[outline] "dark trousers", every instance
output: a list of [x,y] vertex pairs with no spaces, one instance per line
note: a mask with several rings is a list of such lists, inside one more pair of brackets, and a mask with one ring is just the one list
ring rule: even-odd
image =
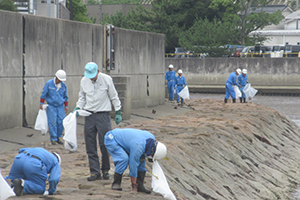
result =
[[85,117],[84,133],[86,146],[86,150],[88,157],[90,170],[91,174],[100,174],[100,166],[99,159],[97,151],[97,134],[98,136],[98,140],[100,148],[102,155],[102,165],[101,170],[104,171],[108,171],[110,168],[109,156],[106,148],[104,144],[104,137],[107,132],[111,130],[112,130],[111,125],[111,117],[109,112],[103,112],[99,113],[93,113],[92,115]]

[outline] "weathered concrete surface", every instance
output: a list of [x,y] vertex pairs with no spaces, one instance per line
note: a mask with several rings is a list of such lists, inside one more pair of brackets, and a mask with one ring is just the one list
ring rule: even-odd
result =
[[[224,105],[223,100],[191,100],[187,103],[193,110],[186,113],[153,120],[148,119],[143,121],[131,121],[122,126],[147,130],[153,133],[159,141],[163,142],[167,145],[169,160],[159,161],[166,175],[172,190],[178,199],[234,199],[241,200],[266,199],[270,200],[279,199],[293,199],[293,192],[300,182],[300,176],[298,172],[300,147],[300,131],[297,125],[281,114],[274,110],[254,103],[242,104],[238,103],[234,104],[230,103]],[[63,160],[62,167],[62,177],[58,187],[58,193],[51,199],[164,199],[159,195],[152,195],[137,194],[130,191],[130,180],[126,171],[122,185],[124,191],[118,192],[110,190],[112,180],[104,181],[87,182],[86,178],[89,174],[82,133],[78,132],[79,151],[72,153],[67,151],[61,146],[48,146],[47,150],[57,150],[61,155]],[[16,153],[15,151],[8,151],[0,155],[2,175],[6,175],[9,171],[13,158]],[[22,197],[24,199],[40,199],[41,195],[31,195]],[[146,179],[146,186],[150,187],[151,179],[149,173]],[[151,169],[151,164],[146,165]],[[109,173],[113,173],[113,167]]]

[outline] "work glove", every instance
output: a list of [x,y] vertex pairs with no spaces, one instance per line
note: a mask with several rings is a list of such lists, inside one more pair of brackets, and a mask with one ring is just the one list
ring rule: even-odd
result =
[[115,121],[117,125],[122,121],[121,110],[121,109],[117,111],[116,112]]
[[76,112],[76,116],[79,116],[79,113],[75,111],[80,110],[80,108],[79,107],[75,107],[72,113]]

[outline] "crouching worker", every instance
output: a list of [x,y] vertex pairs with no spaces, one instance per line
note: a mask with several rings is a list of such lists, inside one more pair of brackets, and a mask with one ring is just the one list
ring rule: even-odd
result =
[[130,177],[131,176],[132,191],[143,192],[147,194],[151,194],[151,190],[146,189],[144,186],[144,180],[146,172],[146,168],[144,167],[146,162],[146,156],[151,163],[153,158],[158,160],[163,158],[166,156],[167,150],[165,145],[161,143],[156,141],[154,135],[147,131],[129,128],[121,129],[117,128],[113,130],[106,133],[104,142],[106,147],[108,151],[111,155],[114,162],[115,168],[114,180],[112,186],[112,190],[122,190],[121,185],[122,175],[129,164]]
[[[56,187],[60,179],[61,168],[60,167],[61,160],[60,156],[56,153],[51,153],[46,150],[42,148],[37,147],[35,148],[23,148],[19,150],[19,154],[15,156],[15,158],[9,174],[5,179],[11,179],[14,190],[16,196],[20,196],[24,194],[36,194],[53,195],[56,191]],[[47,177],[49,182],[49,188],[46,192],[46,183]],[[47,175],[50,174],[48,179]]]

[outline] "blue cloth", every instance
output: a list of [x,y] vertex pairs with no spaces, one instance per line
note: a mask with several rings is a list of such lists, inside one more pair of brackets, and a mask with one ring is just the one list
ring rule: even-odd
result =
[[244,77],[243,74],[240,74],[238,77],[238,84],[242,86],[239,88],[242,94],[242,97],[245,98],[246,98],[246,96],[244,92],[243,91],[243,90],[246,85],[248,81],[247,75],[247,73]]
[[179,102],[179,100],[180,98],[182,103],[184,101],[182,97],[181,99],[178,94],[186,85],[186,81],[184,76],[177,76],[175,80],[176,93],[177,99],[178,104]]
[[229,76],[226,82],[225,87],[226,85],[226,90],[225,99],[229,99],[229,96],[233,97],[231,98],[234,99],[236,98],[234,88],[233,90],[233,85],[238,85],[237,81],[235,80],[237,79],[236,72],[232,72]]
[[154,135],[147,131],[129,128],[121,129],[117,128],[113,130],[106,133],[104,141],[106,147],[112,158],[114,162],[115,168],[115,172],[119,174],[123,174],[129,164],[130,177],[137,177],[138,171],[146,171],[145,167],[146,157],[147,156],[151,155],[151,149],[155,148],[155,139]]
[[174,96],[175,80],[176,76],[175,71],[167,71],[165,77],[165,81],[167,81],[167,84],[169,96],[169,100],[174,100]]
[[63,136],[62,135],[63,130],[63,126],[62,122],[65,117],[64,106],[64,102],[68,102],[67,90],[66,86],[64,82],[61,82],[61,87],[58,91],[55,82],[55,78],[48,81],[47,81],[43,89],[43,91],[41,95],[41,98],[46,100],[48,104],[47,113],[48,122],[50,139],[52,141],[57,141],[58,138]]
[[[12,181],[15,179],[23,179],[24,183],[23,194],[43,194],[46,189],[46,185],[47,175],[50,174],[48,178],[49,184],[49,194],[54,194],[56,191],[56,187],[60,179],[60,175],[61,171],[60,166],[57,159],[53,154],[42,148],[37,147],[35,148],[23,148],[19,150],[19,154],[15,157],[14,162],[11,168],[9,175],[6,179],[11,179]],[[34,157],[30,157],[33,155],[37,157],[41,159],[40,160]],[[26,151],[26,154],[23,152]]]

